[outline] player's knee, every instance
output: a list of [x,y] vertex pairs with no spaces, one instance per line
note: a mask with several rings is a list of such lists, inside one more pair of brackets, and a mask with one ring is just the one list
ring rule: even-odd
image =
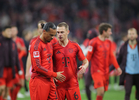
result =
[[104,91],[100,91],[96,94],[102,96],[104,95]]

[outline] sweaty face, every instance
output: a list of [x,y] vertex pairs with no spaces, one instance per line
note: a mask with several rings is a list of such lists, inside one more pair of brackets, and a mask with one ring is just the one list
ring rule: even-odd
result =
[[57,36],[60,41],[64,41],[67,37],[68,33],[69,34],[68,30],[65,30],[67,29],[63,26],[61,27],[57,27]]
[[40,22],[38,25],[38,30],[39,34],[41,34],[43,30]]
[[112,32],[111,28],[108,28],[107,31],[104,32],[106,38],[109,38],[112,33]]
[[44,33],[43,31],[44,35],[44,37],[45,41],[49,42],[53,39],[56,34],[56,30],[55,30],[51,28],[50,29],[47,33],[44,29]]
[[16,36],[17,36],[18,31],[16,27],[13,27],[11,28],[12,32],[12,38]]
[[9,28],[5,29],[5,31],[3,33],[4,37],[9,38],[11,38],[12,34],[11,32],[11,28]]
[[136,39],[137,37],[137,33],[133,30],[129,30],[128,33],[128,39],[132,41]]

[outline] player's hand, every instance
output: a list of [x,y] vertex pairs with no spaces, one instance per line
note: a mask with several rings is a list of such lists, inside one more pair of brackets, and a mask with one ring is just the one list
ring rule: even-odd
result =
[[23,88],[24,86],[24,79],[20,79],[19,83]]
[[28,73],[26,73],[25,77],[28,82],[31,77],[31,75],[28,71]]
[[22,50],[22,46],[19,42],[16,44],[18,49]]
[[81,74],[77,73],[77,76],[78,80],[82,79],[83,78],[83,74]]
[[86,66],[82,65],[78,68],[80,69],[78,73],[81,74],[85,73],[86,69]]
[[64,71],[60,72],[57,72],[57,77],[55,78],[62,82],[65,81],[66,77],[62,74]]
[[118,76],[122,74],[122,72],[121,68],[119,68],[117,69],[118,75],[117,73]]
[[55,77],[54,80],[55,82],[59,82],[58,81]]

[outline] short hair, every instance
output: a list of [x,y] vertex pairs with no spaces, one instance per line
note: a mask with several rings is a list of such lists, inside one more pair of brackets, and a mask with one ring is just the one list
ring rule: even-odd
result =
[[2,29],[2,31],[4,31],[8,28],[11,28],[11,26],[7,25],[9,26],[4,26]]
[[54,23],[50,22],[49,22],[45,24],[44,23],[43,30],[44,30],[48,32],[50,29],[51,28],[55,30],[56,30],[56,27]]
[[101,23],[99,26],[99,33],[102,34],[104,32],[102,31],[107,31],[109,29],[107,28],[112,28],[112,26],[110,24],[106,23]]
[[137,30],[135,28],[131,28],[127,30],[129,31],[127,32],[131,31],[135,31],[136,35],[137,34]]
[[41,24],[41,28],[43,28],[44,24],[48,23],[44,20],[41,20],[37,23],[40,24]]
[[63,27],[64,26],[66,30],[69,30],[69,26],[66,22],[62,22],[58,24],[57,27]]

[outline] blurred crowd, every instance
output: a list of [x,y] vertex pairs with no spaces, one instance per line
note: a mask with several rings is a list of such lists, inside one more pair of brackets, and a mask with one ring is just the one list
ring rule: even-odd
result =
[[25,29],[26,31],[35,32],[37,26],[36,23],[40,20],[44,20],[48,21],[53,22],[57,24],[62,21],[64,21],[68,23],[69,24],[71,33],[70,34],[71,37],[76,37],[79,43],[82,43],[85,38],[86,38],[86,34],[88,30],[89,29],[96,26],[102,22],[108,22],[113,25],[114,40],[116,40],[121,39],[121,38],[128,28],[132,27],[136,27],[137,31],[139,30],[139,9],[138,4],[139,6],[139,1],[137,0],[67,0],[69,1],[61,0],[0,0],[0,28],[1,28],[6,25],[14,25],[18,27],[19,31],[18,36],[23,36],[22,33],[23,33]]

